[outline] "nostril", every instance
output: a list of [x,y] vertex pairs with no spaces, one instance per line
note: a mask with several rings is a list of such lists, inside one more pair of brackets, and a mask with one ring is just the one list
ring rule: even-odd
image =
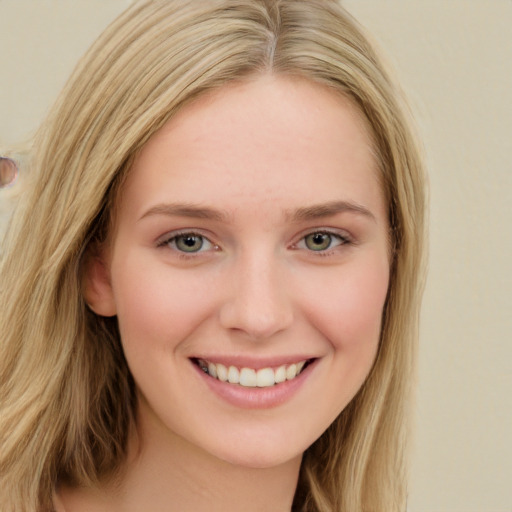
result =
[[269,255],[268,246],[255,244],[252,251],[247,250],[236,263],[224,296],[218,311],[221,326],[228,330],[234,335],[240,335],[249,339],[256,340],[268,339],[274,335],[287,329],[293,324],[294,315],[293,300],[289,295],[284,276],[279,267],[280,262],[273,253]]

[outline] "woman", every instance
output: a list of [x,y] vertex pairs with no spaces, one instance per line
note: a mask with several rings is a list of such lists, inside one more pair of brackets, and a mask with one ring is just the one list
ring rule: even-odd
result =
[[394,87],[356,23],[331,0],[215,0],[210,2],[138,1],[105,31],[81,62],[37,138],[33,156],[32,185],[14,216],[1,269],[1,509],[6,511],[157,510],[404,510],[406,497],[406,445],[409,394],[412,382],[423,264],[424,202],[422,165]]

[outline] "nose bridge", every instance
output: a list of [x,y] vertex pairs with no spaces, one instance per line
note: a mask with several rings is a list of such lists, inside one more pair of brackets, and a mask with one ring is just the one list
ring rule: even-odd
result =
[[288,293],[281,263],[276,255],[265,251],[253,252],[247,251],[238,257],[230,276],[229,294],[221,310],[221,322],[225,328],[238,331],[253,339],[260,339],[267,338],[285,329],[291,324],[293,317],[293,306]]

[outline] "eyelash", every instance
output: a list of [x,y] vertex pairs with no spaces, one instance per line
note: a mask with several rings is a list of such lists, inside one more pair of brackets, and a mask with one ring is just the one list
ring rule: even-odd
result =
[[[171,236],[166,236],[162,241],[158,242],[158,247],[168,247],[177,253],[179,257],[185,259],[197,257],[198,254],[206,251],[201,250],[206,242],[210,246],[206,249],[209,250],[213,249],[217,251],[218,246],[212,242],[205,236],[194,231],[181,231],[183,232],[172,233]],[[178,240],[181,238],[192,238],[194,237],[201,239],[201,245],[198,251],[186,251],[182,250],[176,245]]]
[[[338,246],[348,245],[353,243],[352,239],[347,235],[329,230],[314,230],[303,235],[298,242],[292,245],[292,249],[303,249],[317,256],[329,256]],[[165,237],[162,241],[158,242],[158,247],[166,247],[170,248],[178,254],[180,258],[193,258],[206,251],[202,250],[205,242],[210,245],[206,250],[219,250],[219,246],[215,244],[208,238],[200,233],[193,231],[182,231]],[[324,249],[316,250],[307,247],[307,238],[315,235],[328,236],[330,239],[329,246]],[[197,251],[186,251],[182,250],[176,245],[178,239],[183,238],[191,238],[195,237],[201,239],[201,245]],[[337,240],[339,242],[332,246],[333,242]],[[305,247],[300,247],[301,243]]]
[[[317,256],[323,257],[330,256],[335,251],[337,247],[348,245],[353,243],[352,239],[346,234],[341,234],[338,232],[325,229],[321,229],[312,231],[303,235],[297,243],[291,247],[298,249],[303,249]],[[308,237],[317,236],[317,235],[328,236],[330,240],[329,242],[329,246],[323,249],[315,250],[306,246]],[[332,245],[335,241],[339,241],[334,246]],[[299,246],[303,244],[303,247]]]

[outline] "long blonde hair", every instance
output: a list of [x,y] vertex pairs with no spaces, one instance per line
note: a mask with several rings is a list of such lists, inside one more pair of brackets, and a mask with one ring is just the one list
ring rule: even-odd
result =
[[50,511],[52,491],[60,478],[76,485],[93,485],[119,467],[124,461],[128,428],[133,419],[134,401],[133,383],[120,346],[116,320],[98,317],[86,308],[81,291],[81,269],[85,250],[93,240],[102,240],[108,228],[113,202],[136,152],[181,106],[206,91],[259,72],[300,76],[331,87],[355,101],[371,127],[391,224],[392,270],[379,351],[372,372],[356,397],[305,454],[293,509],[307,511],[405,511],[406,489],[406,443],[424,262],[424,180],[421,160],[399,94],[356,22],[333,0],[152,0],[135,3],[104,32],[80,63],[36,138],[32,157],[31,184],[17,210],[4,243],[5,254],[0,265],[0,507],[3,512]]

